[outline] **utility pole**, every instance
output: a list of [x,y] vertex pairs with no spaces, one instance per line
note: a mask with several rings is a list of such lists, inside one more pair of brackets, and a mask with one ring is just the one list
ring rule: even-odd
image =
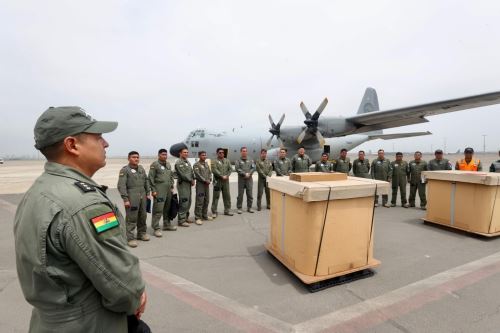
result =
[[483,153],[486,153],[486,136],[488,136],[484,134],[482,135],[483,137]]

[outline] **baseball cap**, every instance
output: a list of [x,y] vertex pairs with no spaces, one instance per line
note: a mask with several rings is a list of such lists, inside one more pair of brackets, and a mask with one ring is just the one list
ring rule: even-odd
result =
[[63,140],[65,137],[82,133],[93,133],[98,134],[111,132],[117,128],[118,123],[110,121],[98,121],[94,119],[81,108],[77,106],[65,106],[61,107],[49,107],[38,119],[35,125],[34,130],[35,147],[39,150]]
[[443,151],[441,149],[437,149],[436,151],[435,149],[435,154],[443,154]]
[[474,152],[473,148],[467,147],[466,149],[465,147],[464,153],[474,153]]

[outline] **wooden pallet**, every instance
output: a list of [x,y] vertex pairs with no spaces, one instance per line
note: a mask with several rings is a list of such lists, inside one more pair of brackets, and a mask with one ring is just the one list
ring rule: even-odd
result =
[[462,228],[448,224],[445,224],[429,220],[425,218],[420,219],[423,220],[425,222],[430,223],[448,228],[455,229],[463,231],[470,233],[477,234],[486,237],[495,237],[500,236],[500,232],[490,233],[485,233],[474,231],[464,228]]
[[[304,283],[304,284],[309,285],[343,276],[347,275],[379,266],[381,262],[378,260],[374,259],[367,265],[354,268],[350,270],[340,272],[333,274],[321,276],[312,276],[300,273],[288,264],[284,258],[275,251],[266,243],[266,248],[268,251]],[[346,281],[342,283],[350,282],[351,281]]]

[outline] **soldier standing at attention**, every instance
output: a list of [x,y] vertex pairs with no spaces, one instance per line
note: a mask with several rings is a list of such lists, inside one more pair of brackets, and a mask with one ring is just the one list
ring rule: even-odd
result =
[[14,222],[14,231],[17,272],[21,288],[25,298],[33,306],[29,332],[57,332],[61,333],[86,332],[127,332],[127,314],[139,318],[144,311],[146,302],[145,284],[141,275],[138,258],[128,251],[125,238],[124,220],[119,211],[106,194],[106,187],[97,185],[91,178],[98,170],[105,166],[106,149],[108,144],[101,134],[113,131],[117,126],[117,122],[103,122],[94,120],[79,107],[51,107],[39,117],[34,129],[35,146],[47,159],[44,173],[37,179],[26,193],[18,206]]
[[482,165],[480,160],[474,160],[473,157],[474,152],[473,148],[467,147],[469,148],[465,148],[464,152],[465,158],[461,160],[456,162],[455,170],[468,171],[482,171]]
[[401,200],[402,207],[406,208],[410,207],[407,202],[406,192],[407,178],[409,171],[409,167],[407,162],[403,160],[403,152],[397,152],[395,161],[391,162],[392,174],[392,193],[391,206],[394,207],[396,206],[397,194],[399,188]]
[[300,147],[297,154],[293,156],[292,160],[291,161],[292,168],[292,172],[296,173],[305,172],[309,172],[309,168],[311,164],[311,161],[308,155],[305,154],[305,149],[304,147]]
[[428,165],[428,169],[429,171],[448,170],[452,170],[452,168],[451,164],[448,159],[444,159],[443,156],[443,150],[439,149],[435,151],[435,159],[429,161]]
[[422,153],[418,151],[414,155],[414,160],[409,163],[410,192],[409,201],[411,207],[415,207],[415,201],[417,189],[419,195],[420,201],[420,205],[421,209],[425,210],[427,201],[426,200],[426,183],[422,181],[421,172],[427,170],[427,163],[421,159]]
[[258,182],[257,205],[257,210],[261,212],[261,202],[264,190],[265,190],[266,201],[266,205],[267,209],[270,209],[270,191],[267,182],[267,177],[271,177],[273,169],[272,164],[267,158],[267,149],[261,149],[260,160],[256,164],[256,169],[258,176]]
[[208,208],[210,197],[209,186],[211,182],[212,178],[212,174],[208,164],[206,160],[207,155],[205,151],[199,151],[198,154],[199,160],[193,165],[193,169],[196,181],[195,209],[195,223],[199,225],[203,224],[203,220],[212,220],[212,217],[208,217]]
[[279,157],[274,163],[274,167],[277,176],[288,176],[292,170],[291,160],[286,157],[287,153],[287,149],[285,148],[281,148],[279,152]]
[[146,221],[147,217],[146,206],[146,201],[149,197],[150,187],[146,172],[143,167],[139,164],[140,158],[138,151],[131,151],[128,155],[128,159],[129,163],[120,170],[117,188],[123,200],[126,212],[126,234],[129,247],[136,247],[138,246],[134,232],[137,227],[137,239],[144,241],[149,241],[150,239],[147,233],[147,228]]
[[315,164],[315,171],[318,172],[332,172],[334,171],[334,167],[332,163],[328,161],[329,156],[327,153],[323,153],[321,157],[321,160]]
[[[490,169],[490,170],[488,171],[493,172],[499,173],[500,171],[500,159],[496,161],[491,164]],[[499,158],[500,156],[500,151],[498,152],[499,154]]]
[[[391,182],[392,176],[392,168],[389,160],[385,158],[385,153],[383,149],[378,149],[378,158],[373,161],[371,165],[371,175],[373,179]],[[389,208],[388,199],[388,195],[382,195],[382,202],[383,206]],[[375,201],[375,205],[377,208],[379,200],[378,194]]]
[[252,206],[253,200],[253,196],[252,192],[253,188],[253,180],[252,176],[256,169],[255,162],[252,160],[247,158],[247,148],[243,146],[240,150],[241,158],[235,162],[235,169],[238,175],[238,186],[237,209],[237,213],[241,214],[242,212],[243,195],[246,190],[247,204],[247,210],[249,213],[253,213]]
[[189,223],[193,223],[189,219],[189,212],[191,205],[192,187],[195,183],[194,177],[194,173],[190,163],[187,158],[189,153],[187,148],[183,148],[180,152],[180,158],[176,161],[175,166],[175,170],[178,177],[177,184],[177,190],[179,198],[178,226],[189,227]]
[[348,174],[352,167],[350,160],[347,156],[347,149],[343,148],[341,150],[339,159],[336,160],[335,169],[336,172],[340,172],[343,173]]
[[231,164],[229,160],[225,158],[224,153],[224,149],[220,148],[217,148],[217,159],[212,162],[212,172],[214,177],[213,196],[212,204],[211,209],[213,218],[217,218],[217,212],[218,202],[221,192],[222,192],[223,201],[224,205],[224,215],[233,216],[234,214],[230,211],[231,207],[231,201],[229,185],[229,177],[232,172]]
[[353,174],[355,177],[368,178],[372,178],[370,174],[370,165],[369,160],[365,158],[365,153],[362,149],[358,153],[358,159],[354,160],[353,165]]
[[168,214],[170,209],[172,194],[174,183],[173,171],[170,164],[167,160],[168,156],[167,150],[162,148],[158,152],[158,160],[153,162],[150,166],[148,177],[152,196],[154,201],[153,204],[152,227],[154,231],[154,235],[157,237],[162,237],[159,220],[163,217],[163,229],[166,230],[174,231],[178,228],[172,225]]

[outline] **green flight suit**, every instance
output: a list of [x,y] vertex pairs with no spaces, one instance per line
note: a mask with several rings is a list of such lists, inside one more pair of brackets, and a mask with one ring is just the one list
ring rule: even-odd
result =
[[169,162],[167,161],[163,162],[158,160],[151,164],[148,176],[151,192],[155,192],[157,193],[153,203],[152,227],[155,231],[160,229],[160,220],[163,215],[163,227],[165,228],[172,224],[168,215],[170,209],[172,196],[172,191],[174,184],[174,179],[173,175],[174,173]]
[[500,173],[500,160],[496,160],[498,161],[493,162],[490,166],[489,172],[493,172]]
[[207,162],[196,161],[193,166],[194,175],[196,180],[195,210],[195,218],[199,219],[208,220],[208,209],[210,197],[209,185],[210,185],[212,178],[212,173]]
[[223,202],[224,206],[224,213],[229,213],[231,208],[231,201],[229,183],[229,178],[225,180],[221,177],[225,176],[229,177],[232,172],[231,162],[225,158],[223,159],[217,159],[212,162],[212,172],[214,177],[213,192],[213,198],[212,203],[211,210],[213,214],[217,214],[218,200],[222,191]]
[[435,159],[432,159],[432,160],[428,162],[428,170],[431,171],[448,170],[452,170],[452,166],[448,159],[443,159],[439,160]]
[[277,176],[288,176],[292,171],[292,167],[290,159],[286,158],[282,158],[284,159],[278,158],[278,159],[274,161],[274,167]]
[[112,332],[127,332],[127,314],[134,314],[140,304],[140,298],[145,288],[140,271],[138,258],[128,251],[125,236],[125,224],[122,216],[117,208],[106,195],[105,188],[98,185],[90,178],[76,170],[64,165],[52,162],[47,162],[43,173],[25,194],[18,207],[14,221],[14,230],[17,272],[21,288],[25,298],[33,307],[29,332],[35,333]]
[[368,178],[372,178],[370,174],[370,165],[369,160],[365,158],[364,160],[356,159],[354,160],[352,170],[353,170],[353,174],[355,177]]
[[192,184],[194,180],[194,173],[190,163],[187,159],[185,160],[181,158],[176,161],[175,166],[175,171],[178,177],[177,184],[177,189],[179,202],[178,221],[179,225],[183,223],[188,221],[189,215],[189,211],[191,206],[192,194]]
[[416,193],[418,189],[418,192],[420,200],[420,205],[423,209],[427,205],[426,195],[426,183],[422,183],[421,172],[428,170],[426,161],[420,160],[419,162],[412,160],[409,164],[409,174],[410,188],[409,203],[411,207],[415,206]]
[[[385,158],[381,161],[378,157],[377,159],[373,160],[370,169],[371,175],[373,179],[391,182],[392,176],[392,169],[391,164],[389,160]],[[388,195],[382,195],[382,205],[386,205],[388,201]],[[375,203],[379,203],[379,196],[377,195]]]
[[[256,169],[256,166],[254,161],[250,159],[240,159],[235,162],[235,170],[238,175],[238,190],[237,205],[237,209],[241,209],[243,201],[243,196],[246,190],[247,205],[247,209],[251,209],[253,202],[253,193],[252,195],[253,187],[253,180],[252,176]],[[249,178],[245,178],[247,174],[249,174]]]
[[291,161],[292,168],[292,172],[296,173],[305,172],[309,172],[309,168],[311,164],[311,160],[307,154],[302,155],[304,156],[300,156],[297,154],[295,155],[294,155]]
[[315,164],[315,172],[333,172],[334,170],[334,164],[328,161],[325,162],[319,161]]
[[347,157],[344,159],[340,159],[342,158],[337,159],[335,165],[335,171],[348,174],[352,167],[352,165],[349,158]]
[[140,239],[142,235],[146,234],[147,229],[146,220],[147,219],[146,204],[147,196],[150,191],[149,181],[145,169],[140,165],[136,168],[132,168],[129,164],[120,170],[117,188],[123,200],[130,202],[130,207],[126,208],[126,228],[127,240],[135,240],[134,231],[137,227],[137,239]]
[[400,192],[401,204],[403,205],[407,204],[406,188],[407,184],[407,179],[409,171],[408,162],[404,161],[391,161],[392,173],[392,193],[391,204],[396,205],[398,188]]
[[261,210],[261,202],[264,190],[265,190],[266,202],[266,207],[270,210],[270,191],[267,182],[267,177],[271,177],[273,169],[272,163],[267,159],[263,159],[265,160],[260,159],[256,164],[256,169],[258,176],[258,185],[257,202],[257,206],[258,210]]

